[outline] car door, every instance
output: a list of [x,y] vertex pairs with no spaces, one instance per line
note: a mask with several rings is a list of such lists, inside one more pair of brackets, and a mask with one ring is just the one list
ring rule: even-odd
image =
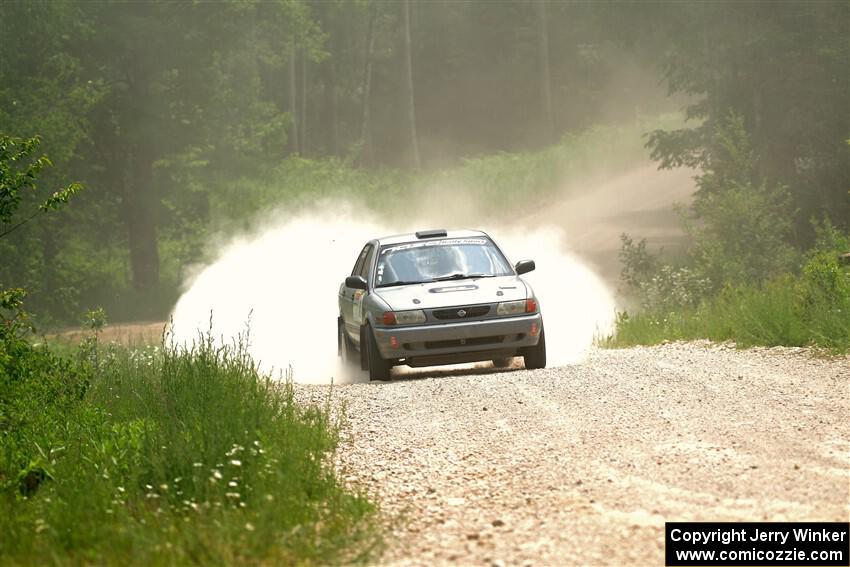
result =
[[[349,332],[351,333],[355,341],[359,343],[360,329],[366,317],[365,308],[365,300],[368,294],[368,290],[354,290],[352,301],[352,325]],[[370,243],[365,259],[356,275],[360,275],[367,283],[367,287],[371,282],[370,278],[372,266],[374,262],[377,245]]]
[[[362,303],[363,291],[348,287],[343,283],[340,288],[340,311],[346,330],[353,340],[359,343],[359,330],[360,320],[362,316]],[[354,266],[350,275],[362,275],[365,266],[372,247],[371,243],[367,243],[359,254]],[[355,303],[358,306],[357,313],[355,313]]]

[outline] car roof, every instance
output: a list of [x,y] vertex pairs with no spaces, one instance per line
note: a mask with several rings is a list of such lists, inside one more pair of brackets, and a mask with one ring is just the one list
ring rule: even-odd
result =
[[409,233],[386,236],[376,239],[380,246],[391,245],[417,241],[422,241],[440,238],[458,238],[479,237],[483,236],[489,238],[487,234],[482,231],[474,230],[447,230],[445,236],[419,238],[416,233]]

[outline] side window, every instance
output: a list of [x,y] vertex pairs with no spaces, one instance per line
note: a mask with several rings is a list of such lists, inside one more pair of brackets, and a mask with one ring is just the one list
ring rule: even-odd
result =
[[360,274],[365,261],[366,256],[370,250],[370,246],[368,243],[363,249],[359,255],[354,267],[350,275],[354,276]]
[[366,257],[358,273],[368,282],[369,280],[369,272],[371,268],[374,258],[375,246],[370,246]]

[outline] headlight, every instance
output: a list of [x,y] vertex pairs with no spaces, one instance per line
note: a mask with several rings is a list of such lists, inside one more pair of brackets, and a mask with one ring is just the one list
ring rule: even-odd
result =
[[[393,312],[394,318],[394,323],[401,325],[423,323],[427,320],[423,310],[413,310],[411,311],[405,311]],[[385,312],[384,321],[387,324],[387,318]]]
[[497,309],[497,315],[518,315],[526,312],[526,300],[520,300],[518,301],[503,302],[498,304]]
[[529,298],[525,300],[512,301],[499,303],[497,307],[497,315],[517,315],[525,313],[536,313],[538,310],[537,302],[535,298]]

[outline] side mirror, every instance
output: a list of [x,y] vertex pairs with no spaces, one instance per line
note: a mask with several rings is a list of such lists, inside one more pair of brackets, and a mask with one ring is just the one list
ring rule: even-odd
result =
[[345,282],[345,286],[349,288],[356,289],[367,290],[368,286],[366,280],[362,276],[358,275],[356,276],[350,276],[346,277]]
[[529,272],[535,270],[536,266],[534,260],[521,260],[515,265],[515,269],[518,276]]

